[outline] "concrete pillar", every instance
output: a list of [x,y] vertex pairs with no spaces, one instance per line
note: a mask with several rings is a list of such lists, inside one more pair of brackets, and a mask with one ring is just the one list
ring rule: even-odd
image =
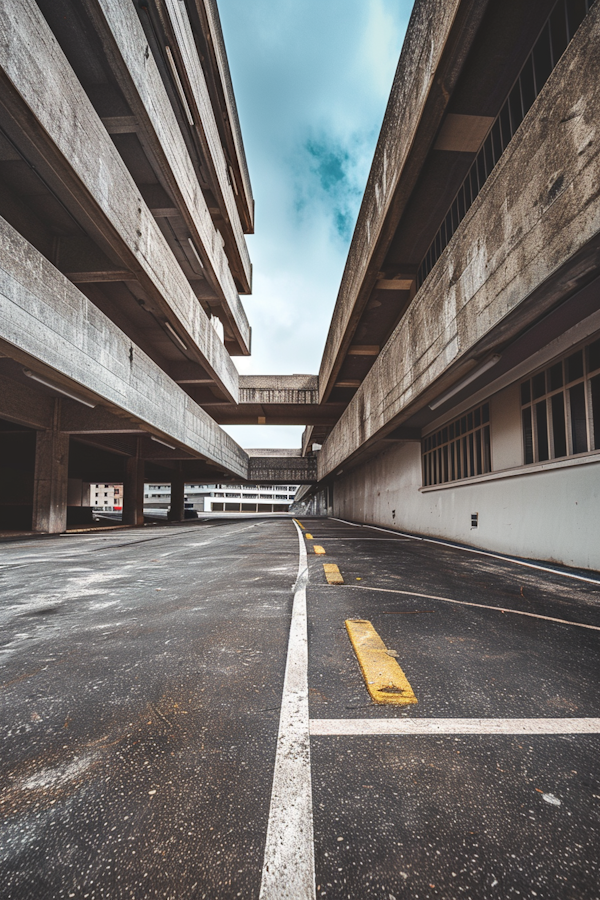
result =
[[143,509],[144,497],[144,461],[139,454],[139,438],[136,456],[126,458],[123,486],[123,502],[122,523],[129,525],[143,525],[144,519]]
[[37,432],[34,478],[32,526],[34,532],[49,533],[63,533],[67,526],[69,435],[59,431],[61,400],[55,399],[53,428]]
[[168,514],[169,521],[183,521],[185,517],[185,508],[184,504],[185,498],[185,481],[183,473],[177,472],[171,476],[171,491],[170,508]]

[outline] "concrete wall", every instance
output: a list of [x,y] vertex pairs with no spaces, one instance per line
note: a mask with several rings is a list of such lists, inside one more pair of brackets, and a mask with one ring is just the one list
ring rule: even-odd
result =
[[[517,556],[552,561],[583,568],[600,569],[600,455],[590,455],[584,463],[573,460],[536,467],[521,467],[518,474],[491,480],[457,483],[453,487],[421,491],[421,449],[419,443],[399,443],[362,466],[336,479],[334,487],[334,516],[451,540]],[[495,442],[505,455],[510,435],[504,434]],[[471,529],[471,513],[479,513],[479,526]],[[517,447],[520,453],[520,432]],[[500,433],[496,422],[495,434]]]
[[600,148],[595,138],[600,111],[600,89],[598,45],[600,38],[600,6],[594,5],[458,229],[323,446],[319,456],[319,479],[326,477],[391,423],[399,425],[470,371],[473,360],[503,346],[587,279],[598,266],[598,242],[600,231]]

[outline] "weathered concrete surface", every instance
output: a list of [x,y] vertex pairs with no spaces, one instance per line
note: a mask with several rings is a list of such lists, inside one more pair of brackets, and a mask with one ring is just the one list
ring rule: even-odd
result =
[[[188,525],[14,542],[0,546],[4,602],[0,608],[0,671],[4,714],[0,723],[0,883],[6,900],[77,897],[148,900],[227,900],[259,897],[276,752],[294,583],[298,570],[298,539],[290,520],[248,516]],[[416,724],[435,716],[452,726],[456,718],[600,717],[598,632],[530,617],[539,613],[599,627],[598,586],[470,553],[331,521],[303,520],[354,588],[327,586],[320,557],[308,553],[309,707],[313,724],[340,718],[349,726]],[[380,900],[533,897],[556,900],[596,900],[598,893],[598,734],[437,734],[377,736],[356,734],[310,737],[317,897],[333,900]],[[402,717],[394,709],[371,704],[343,624],[346,618],[369,618],[388,648],[394,648],[419,701]],[[389,593],[384,589],[414,591],[456,602]],[[504,614],[505,607],[531,615]]]
[[251,449],[247,451],[249,455],[248,482],[272,483],[311,483],[316,481],[317,474],[316,459],[312,457],[301,457],[300,450],[269,450]]
[[[46,396],[28,385],[19,382],[12,378],[0,374],[0,417],[12,422],[38,429],[48,429],[52,427],[54,412],[54,399]],[[81,408],[81,404],[76,404]]]
[[202,30],[208,37],[207,41],[208,49],[214,59],[214,69],[218,71],[219,77],[216,81],[216,87],[222,94],[222,108],[226,110],[227,142],[230,149],[230,159],[234,169],[237,192],[236,197],[241,213],[246,233],[254,233],[254,201],[231,78],[218,8],[216,0],[190,0],[189,12],[195,7]]
[[318,376],[308,375],[258,376],[253,374],[248,376],[239,376],[239,403],[272,404],[319,404]]
[[9,355],[71,390],[128,414],[158,435],[214,462],[243,479],[247,476],[247,455],[213,420],[106,316],[4,220],[0,219],[0,239],[3,249],[0,265],[0,340],[6,342]]
[[36,436],[36,449],[34,479],[32,531],[47,533],[61,533],[66,529],[67,521],[68,470],[69,456],[69,436],[58,430],[61,400],[56,399],[54,403],[54,423],[50,429],[39,431]]
[[463,63],[487,5],[483,0],[422,0],[415,4],[405,39],[367,185],[358,218],[331,323],[320,369],[320,389],[322,399],[329,395],[361,314],[373,288],[402,211],[405,206],[427,153],[433,142]]
[[[249,326],[231,274],[226,254],[212,221],[190,157],[154,58],[146,53],[147,42],[135,6],[116,0],[87,0],[86,5],[92,15],[109,61],[136,119],[136,128],[160,165],[163,175],[198,246],[207,248],[209,268],[214,276],[213,283],[223,302],[223,310],[245,354],[249,349]],[[228,211],[233,239],[229,247],[237,253],[239,274],[246,279],[246,289],[250,290],[251,265],[236,206],[227,178],[226,166],[210,101],[207,96],[203,116],[210,119],[212,140],[207,149],[221,159],[217,169],[225,179],[224,193],[231,195],[225,207]]]
[[475,363],[468,353],[474,349],[480,358],[517,334],[566,295],[588,281],[599,266],[600,202],[600,149],[595,139],[600,112],[600,6],[591,10],[443,254],[324,445],[319,457],[319,478],[331,472],[393,420],[400,425],[411,404],[426,405]]
[[[150,294],[229,397],[237,400],[237,371],[199,302],[101,121],[76,77],[34,0],[6,1],[0,23],[0,65],[4,78],[3,100],[13,117],[27,119],[27,132],[49,166],[54,168],[73,199],[90,218],[90,227],[98,230]],[[205,228],[206,242],[204,249],[211,259],[220,240],[207,211],[199,216]]]
[[232,231],[246,291],[251,292],[252,267],[243,233],[226,160],[205,77],[200,60],[185,5],[176,0],[165,0],[182,60],[184,73],[190,87],[191,111],[203,144],[207,160],[213,171],[215,188],[219,204],[224,210],[227,223]]
[[0,724],[3,751],[0,761],[0,877],[2,897],[17,900],[78,896],[154,898],[227,900],[258,897],[273,772],[294,578],[298,568],[298,540],[291,520],[229,517],[226,521],[55,538],[1,545],[3,570],[18,575],[2,592],[11,599],[0,607],[0,680],[10,704]]
[[123,491],[123,505],[122,520],[123,524],[138,526],[144,524],[144,483],[145,477],[144,462],[138,452],[135,456],[128,457],[125,461]]

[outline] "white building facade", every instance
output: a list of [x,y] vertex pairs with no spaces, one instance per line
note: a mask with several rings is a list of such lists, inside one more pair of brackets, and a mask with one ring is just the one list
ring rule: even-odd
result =
[[[267,485],[185,484],[185,505],[187,510],[193,510],[198,512],[267,513],[288,512],[299,485]],[[144,505],[146,511],[167,509],[170,505],[171,489],[170,484],[145,484]]]

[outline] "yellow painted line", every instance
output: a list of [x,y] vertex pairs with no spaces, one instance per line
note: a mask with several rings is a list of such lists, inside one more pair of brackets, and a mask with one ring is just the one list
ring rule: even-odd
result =
[[417,699],[404,673],[394,658],[395,654],[387,648],[369,620],[354,620],[346,620],[345,624],[369,693],[375,703],[380,704],[408,705],[418,703]]
[[325,576],[329,584],[344,584],[344,581],[340,571],[337,565],[329,563],[323,565]]
[[303,530],[305,530],[305,525],[304,527],[300,521],[294,518],[293,521]]
[[312,540],[314,539],[312,535],[307,532],[305,534],[305,538],[308,540]]
[[324,548],[320,545],[315,544],[314,546],[313,544],[314,553],[318,555],[325,555],[326,552]]

